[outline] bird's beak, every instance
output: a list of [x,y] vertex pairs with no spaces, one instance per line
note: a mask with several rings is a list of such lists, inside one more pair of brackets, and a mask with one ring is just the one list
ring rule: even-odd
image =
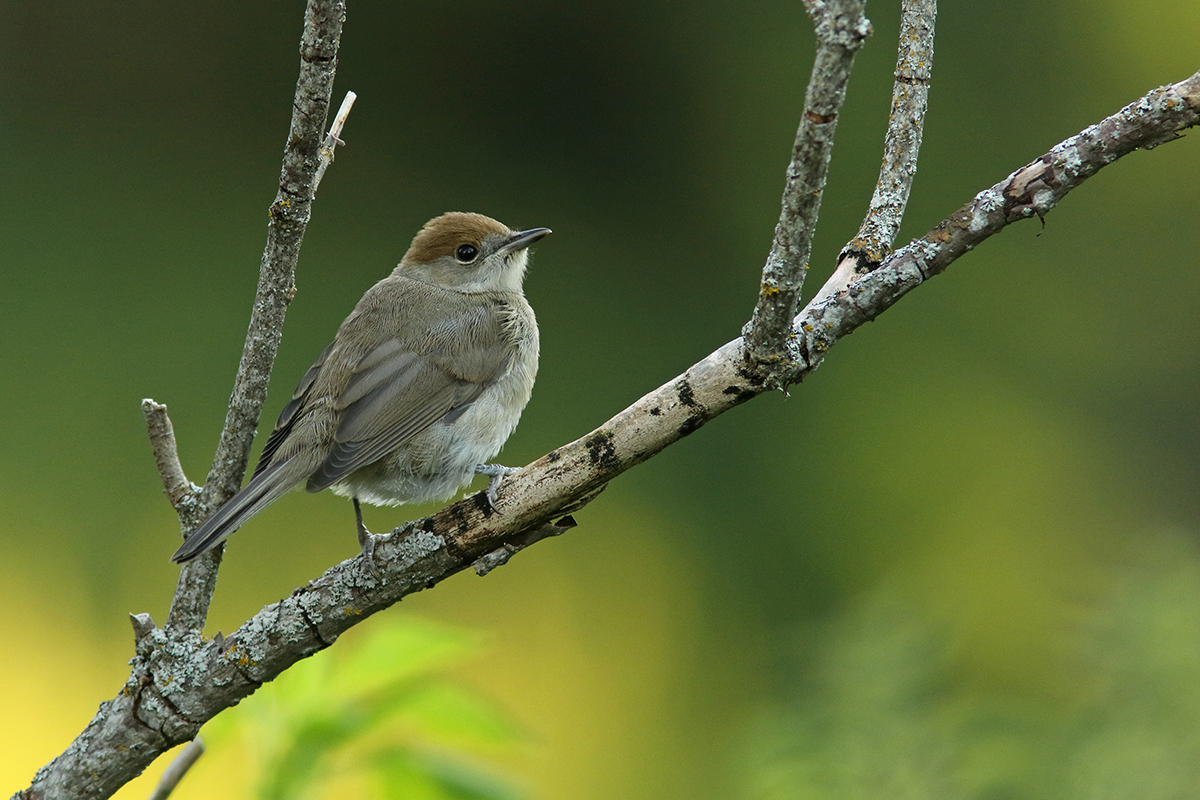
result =
[[499,252],[506,253],[510,253],[519,251],[528,247],[552,232],[551,229],[542,227],[512,233],[507,242],[499,248]]

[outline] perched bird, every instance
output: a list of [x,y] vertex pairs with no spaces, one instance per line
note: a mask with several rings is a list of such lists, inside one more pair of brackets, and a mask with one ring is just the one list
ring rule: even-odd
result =
[[494,502],[497,483],[511,469],[489,463],[512,433],[530,397],[538,365],[539,339],[535,315],[521,291],[530,245],[552,232],[544,227],[514,232],[495,220],[479,214],[450,212],[425,224],[394,271],[366,292],[283,408],[250,482],[198,527],[171,558],[182,563],[217,545],[259,511],[302,482],[309,493],[327,489],[353,499],[360,545],[370,560],[374,541],[362,522],[360,501],[386,506],[449,498],[479,473],[489,475],[488,498]]

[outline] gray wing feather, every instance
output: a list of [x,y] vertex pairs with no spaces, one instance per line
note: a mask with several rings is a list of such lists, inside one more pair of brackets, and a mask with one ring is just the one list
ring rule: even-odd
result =
[[325,459],[309,479],[306,487],[309,492],[320,491],[357,470],[379,460],[438,421],[473,402],[483,392],[484,384],[457,379],[439,365],[418,354],[388,345],[381,345],[379,349],[387,348],[389,352],[377,357],[374,351],[362,360],[368,368],[355,374],[336,403],[342,412],[334,443]]
[[172,556],[171,561],[182,563],[219,544],[251,517],[289,491],[298,480],[284,469],[287,465],[286,461],[258,470],[252,480],[219,509],[211,515],[195,530]]
[[270,463],[276,452],[291,431],[297,417],[298,412],[307,400],[307,396],[318,376],[322,367],[336,343],[334,342],[328,345],[301,379],[292,397],[282,410],[273,431],[265,444],[252,477],[257,477]]
[[346,413],[343,419],[348,419],[350,414],[361,415],[365,406],[360,402],[370,395],[378,396],[378,390],[386,385],[399,387],[418,379],[418,373],[427,363],[418,353],[404,350],[398,341],[390,340],[372,351],[359,363],[346,387],[336,399],[335,408]]

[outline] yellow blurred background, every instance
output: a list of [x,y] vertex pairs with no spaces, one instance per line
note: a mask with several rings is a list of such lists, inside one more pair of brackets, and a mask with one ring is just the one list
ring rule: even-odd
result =
[[[551,800],[700,798],[1197,797],[1200,780],[1200,145],[1195,134],[1150,153],[1135,153],[1090,179],[1045,220],[1014,225],[837,347],[807,382],[737,409],[611,485],[564,537],[537,545],[484,579],[462,574],[353,630],[334,650],[352,651],[371,629],[419,618],[474,632],[479,644],[445,673],[493,705],[520,733],[509,747],[480,755],[529,796]],[[174,584],[178,527],[155,473],[138,403],[146,396],[168,404],[189,478],[204,479],[241,347],[290,111],[303,2],[84,3],[8,4],[0,34],[0,276],[1,507],[0,656],[0,786],[14,793],[66,746],[122,683],[132,651],[130,611],[163,620]],[[334,95],[360,94],[313,211],[264,425],[364,290],[391,269],[423,221],[446,210],[479,210],[512,225],[554,228],[535,254],[525,288],[542,324],[543,362],[533,400],[500,460],[518,466],[583,433],[736,335],[753,306],[811,60],[811,31],[799,2],[625,0],[350,4]],[[1195,71],[1200,8],[1193,0],[1014,2],[942,4],[922,163],[901,240],[917,236],[981,189],[1154,87]],[[226,631],[357,549],[348,504],[328,494],[289,496],[231,538],[207,632]],[[890,94],[899,3],[869,4],[875,35],[860,54],[841,123],[812,264],[817,286],[860,221],[874,183]],[[254,762],[218,726],[176,797],[254,797]],[[434,508],[369,509],[368,526],[380,531]],[[146,797],[166,758],[117,796]]]

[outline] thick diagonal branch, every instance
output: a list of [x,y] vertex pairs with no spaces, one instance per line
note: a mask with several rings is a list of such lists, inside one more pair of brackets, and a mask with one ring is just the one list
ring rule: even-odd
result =
[[[407,595],[429,587],[509,545],[512,551],[563,528],[545,523],[574,508],[613,478],[695,431],[716,416],[770,388],[744,363],[744,341],[737,338],[591,432],[504,479],[495,508],[479,494],[381,539],[375,559],[385,570],[378,576],[357,558],[336,565],[280,602],[269,605],[222,642],[203,640],[196,631],[156,629],[145,617],[134,618],[138,646],[131,676],[117,696],[106,703],[68,751],[42,770],[19,798],[106,797],[168,748],[194,737],[199,726],[299,660],[331,644],[342,632]],[[1200,124],[1200,74],[1154,91],[986,189],[920,239],[900,250],[846,291],[809,306],[791,322],[802,358],[787,379],[798,380],[816,367],[833,344],[897,302],[900,297],[1012,222],[1047,213],[1074,187],[1120,156],[1177,139],[1183,129]]]

